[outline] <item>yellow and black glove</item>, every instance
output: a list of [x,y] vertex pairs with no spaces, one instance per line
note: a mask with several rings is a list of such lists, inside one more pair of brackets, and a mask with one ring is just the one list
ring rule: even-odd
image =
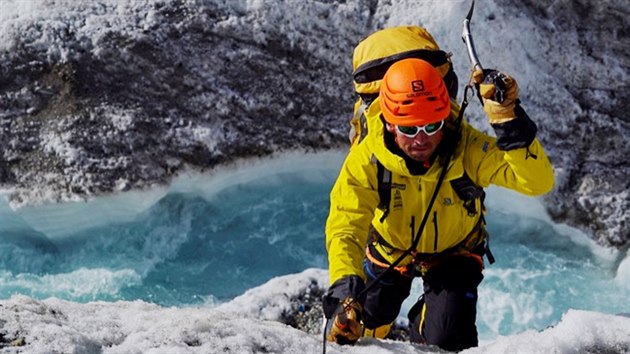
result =
[[323,298],[322,304],[326,320],[325,336],[328,341],[333,341],[339,344],[354,344],[362,335],[362,303],[365,299],[360,295],[363,293],[364,285],[362,278],[356,275],[350,275],[337,280],[329,289]]
[[518,97],[518,83],[511,77],[498,71],[491,71],[479,85],[479,91],[484,103],[484,110],[488,116],[489,120],[491,124],[501,124],[512,120],[516,118],[515,108]]
[[362,311],[362,306],[353,299],[348,297],[341,302],[338,309],[332,319],[332,323],[327,333],[326,337],[328,341],[332,341],[342,345],[349,344],[354,344],[361,337],[362,331],[361,317]]
[[494,129],[497,136],[497,146],[503,150],[510,150],[529,146],[536,136],[537,128],[535,124],[529,117],[520,105],[518,84],[515,79],[508,75],[496,70],[478,70],[473,73],[473,80],[477,85],[478,92],[483,104],[483,108],[489,119],[490,124]]

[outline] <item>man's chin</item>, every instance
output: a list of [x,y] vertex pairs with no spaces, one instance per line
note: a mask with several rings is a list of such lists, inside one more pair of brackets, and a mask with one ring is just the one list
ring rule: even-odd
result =
[[409,151],[408,151],[407,155],[412,159],[418,161],[425,161],[430,158],[431,153],[432,152],[426,149],[414,149]]
[[429,159],[430,155],[424,154],[408,154],[408,156],[412,159],[416,161],[421,162],[425,161]]

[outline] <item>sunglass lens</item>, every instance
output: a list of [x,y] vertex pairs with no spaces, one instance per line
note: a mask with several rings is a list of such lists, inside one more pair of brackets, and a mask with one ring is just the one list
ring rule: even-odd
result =
[[429,124],[424,126],[424,130],[427,134],[431,134],[437,132],[441,127],[441,122],[437,123],[435,123]]
[[397,126],[398,130],[403,134],[413,136],[417,135],[418,131],[419,131],[419,127],[415,126]]

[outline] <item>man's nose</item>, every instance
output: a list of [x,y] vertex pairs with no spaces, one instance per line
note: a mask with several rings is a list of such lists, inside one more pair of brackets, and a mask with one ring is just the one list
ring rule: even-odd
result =
[[423,143],[430,137],[423,131],[420,132],[414,137],[414,141],[421,143]]

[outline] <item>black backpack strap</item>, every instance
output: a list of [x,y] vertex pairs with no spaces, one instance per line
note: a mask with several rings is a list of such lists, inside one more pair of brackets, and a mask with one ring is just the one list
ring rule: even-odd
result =
[[473,182],[465,171],[463,176],[456,179],[450,181],[452,187],[455,191],[459,198],[464,202],[464,206],[467,210],[469,215],[473,216],[477,214],[475,203],[476,199],[480,199],[482,204],[485,198],[485,193],[484,189]]
[[465,171],[463,176],[451,181],[451,185],[460,199],[464,200],[464,207],[467,209],[469,216],[473,216],[477,214],[475,203],[476,199],[480,199],[481,212],[480,221],[485,240],[484,244],[484,252],[490,264],[494,263],[495,259],[490,249],[490,240],[489,235],[485,227],[485,209],[484,202],[486,194],[482,187],[474,183]]
[[490,246],[490,239],[489,235],[487,231],[485,231],[485,245],[484,247],[485,255],[487,258],[490,264],[491,264],[495,263],[495,259],[491,251]]
[[389,213],[389,209],[391,196],[392,175],[390,171],[383,166],[375,157],[377,168],[378,189],[379,199],[378,209],[383,210],[383,214],[379,221],[382,223]]
[[422,49],[417,49],[404,52],[393,54],[384,58],[380,58],[366,62],[357,67],[353,74],[353,78],[356,83],[367,83],[383,79],[386,72],[392,64],[402,59],[415,58],[421,59],[428,62],[433,66],[436,67],[450,62],[450,54],[442,50]]

